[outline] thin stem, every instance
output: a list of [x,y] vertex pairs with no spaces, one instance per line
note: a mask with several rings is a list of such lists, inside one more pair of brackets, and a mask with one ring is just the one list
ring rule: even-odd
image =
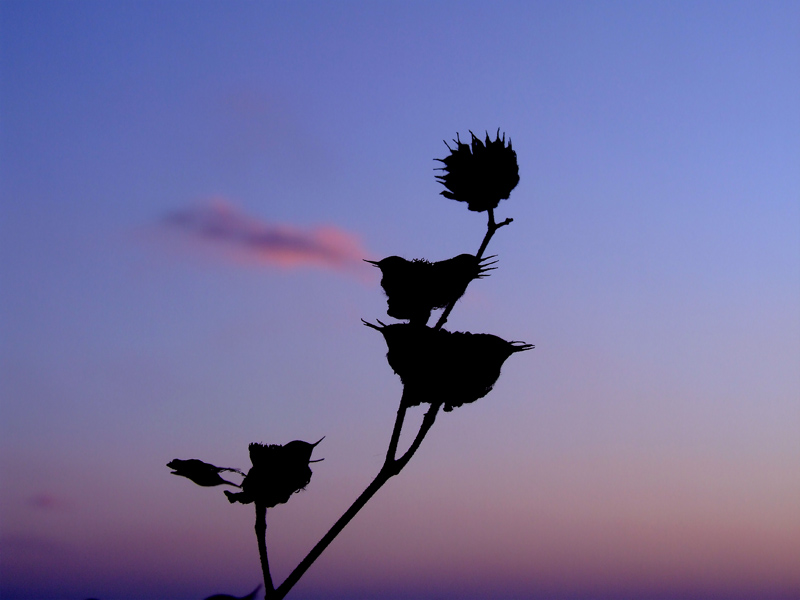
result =
[[396,470],[395,474],[400,472],[410,460],[421,444],[424,438],[434,422],[441,404],[437,403],[432,405],[424,417],[418,433],[416,437],[404,455],[395,461],[394,466]]
[[485,250],[494,234],[498,229],[511,223],[514,219],[508,218],[500,223],[496,223],[494,217],[493,209],[488,209],[488,217],[487,232],[477,253],[476,256],[479,260],[481,259]]
[[[425,416],[415,439],[404,455],[399,459],[389,459],[388,455],[385,463],[375,478],[347,510],[276,590],[268,600],[282,600],[327,547],[361,509],[390,478],[398,474],[407,463],[419,447],[434,421],[440,404],[432,406]],[[392,436],[395,453],[405,413],[405,408],[400,407]]]
[[[488,209],[488,217],[487,230],[480,247],[475,257],[480,261],[490,241],[494,234],[498,229],[511,223],[514,219],[508,218],[498,224],[495,221],[493,209]],[[446,322],[450,313],[453,309],[457,300],[456,300],[447,305],[445,309],[433,329],[440,329]]]
[[256,514],[255,531],[258,542],[259,553],[265,587],[265,600],[270,600],[275,593],[275,588],[270,573],[267,553],[266,538],[266,516],[267,508],[265,504],[256,501]]
[[405,416],[407,408],[401,398],[401,400],[389,445],[384,466],[394,461]]
[[274,600],[282,600],[302,576],[335,538],[359,511],[386,482],[392,475],[383,468],[376,477],[356,500],[306,556],[279,587],[275,591]]

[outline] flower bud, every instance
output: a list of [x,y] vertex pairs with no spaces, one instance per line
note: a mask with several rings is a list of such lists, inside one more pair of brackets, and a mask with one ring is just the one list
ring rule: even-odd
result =
[[171,469],[173,469],[172,474],[188,478],[199,486],[210,487],[218,485],[230,485],[238,487],[240,486],[223,479],[218,473],[228,471],[243,474],[239,469],[229,468],[221,468],[211,464],[195,459],[174,459],[166,465]]

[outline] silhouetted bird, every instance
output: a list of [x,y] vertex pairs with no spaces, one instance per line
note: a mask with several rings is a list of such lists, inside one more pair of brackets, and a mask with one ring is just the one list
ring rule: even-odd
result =
[[488,266],[498,261],[486,262],[495,256],[479,259],[471,254],[462,254],[450,259],[433,263],[420,259],[410,261],[398,256],[391,256],[378,261],[365,261],[380,268],[382,273],[381,285],[387,295],[388,315],[398,319],[408,319],[412,324],[426,325],[432,310],[443,308],[461,297],[472,280],[486,276],[486,272],[496,268]]
[[262,586],[258,585],[251,593],[245,596],[240,597],[236,597],[231,595],[223,594],[216,594],[208,597],[204,600],[254,600],[258,592]]
[[188,478],[198,485],[208,487],[225,484],[240,487],[239,485],[223,479],[218,473],[228,471],[243,474],[239,469],[231,468],[221,468],[211,464],[195,459],[182,460],[180,459],[174,459],[166,465],[173,470],[172,474]]
[[516,155],[510,141],[505,146],[505,133],[501,141],[498,128],[496,140],[492,141],[487,134],[484,143],[471,132],[471,144],[462,143],[457,134],[455,150],[446,144],[451,153],[445,159],[436,159],[445,165],[440,169],[445,174],[436,177],[447,189],[439,193],[447,198],[468,203],[469,210],[479,212],[496,208],[500,200],[509,198],[510,193],[519,182],[519,172]]
[[387,360],[404,385],[402,401],[407,407],[426,403],[443,403],[445,411],[450,411],[455,407],[472,402],[487,395],[499,377],[502,365],[511,354],[533,348],[530,344],[515,341],[509,342],[493,335],[453,332],[408,324],[374,325],[365,321],[365,325],[380,331],[384,336],[388,347]]
[[287,502],[292,494],[305,488],[310,481],[312,472],[308,465],[312,462],[310,457],[314,447],[321,442],[323,438],[313,444],[298,440],[289,443],[284,446],[253,443],[249,444],[249,452],[252,465],[241,485],[242,492],[236,493],[225,490],[225,494],[231,503],[238,502],[245,504],[256,502],[262,503],[267,507],[273,507],[278,504]]

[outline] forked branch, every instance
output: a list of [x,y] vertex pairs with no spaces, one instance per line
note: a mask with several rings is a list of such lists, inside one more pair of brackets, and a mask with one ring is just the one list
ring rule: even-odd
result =
[[[396,453],[406,409],[403,405],[399,408],[386,459],[383,466],[375,478],[347,510],[298,565],[279,587],[273,591],[268,590],[265,596],[266,600],[282,600],[327,547],[361,509],[390,478],[400,473],[419,447],[433,424],[441,404],[434,404],[425,415],[417,435],[408,450],[398,459],[393,458]],[[269,577],[269,573],[265,571],[265,580]]]
[[[480,261],[490,241],[497,230],[513,222],[513,218],[508,218],[499,223],[495,223],[493,208],[488,208],[488,217],[487,230],[480,247],[475,257]],[[440,329],[446,323],[450,313],[453,309],[457,300],[450,303],[445,309],[433,329]]]

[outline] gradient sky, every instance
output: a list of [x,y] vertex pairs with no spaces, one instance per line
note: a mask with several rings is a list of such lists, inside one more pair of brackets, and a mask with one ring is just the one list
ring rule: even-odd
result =
[[521,182],[496,214],[515,219],[491,241],[500,268],[473,286],[451,315],[448,327],[534,343],[536,350],[511,357],[491,395],[440,417],[411,464],[376,496],[299,583],[289,598],[787,599],[800,597],[800,8],[798,2],[18,2],[0,1],[0,466],[0,596],[4,599],[199,599],[214,593],[247,594],[260,580],[252,507],[230,506],[219,488],[199,488],[170,474],[164,464],[177,456],[248,468],[247,443],[324,439],[309,487],[269,513],[270,558],[275,579],[281,581],[380,469],[402,386],[386,363],[383,338],[359,320],[387,319],[378,271],[360,260],[397,254],[439,260],[478,249],[486,218],[438,195],[434,159],[448,152],[441,140],[502,128],[518,152]]

